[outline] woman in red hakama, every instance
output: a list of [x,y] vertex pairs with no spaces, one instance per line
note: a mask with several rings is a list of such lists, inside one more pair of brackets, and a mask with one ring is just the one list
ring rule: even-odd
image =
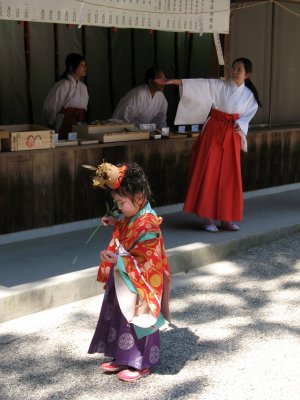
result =
[[233,61],[230,80],[202,79],[190,79],[184,80],[176,79],[166,80],[164,84],[175,84],[181,87],[181,99],[179,104],[175,121],[175,125],[184,124],[205,123],[201,134],[196,141],[193,147],[190,171],[190,182],[183,210],[194,213],[206,219],[202,229],[215,233],[219,230],[214,221],[221,221],[220,228],[234,231],[240,228],[232,221],[241,221],[243,214],[243,201],[240,156],[240,150],[247,151],[247,144],[246,137],[249,123],[255,114],[259,105],[261,105],[256,88],[249,78],[252,71],[252,64],[250,60],[243,58]]
[[212,109],[209,121],[207,123],[203,134],[197,140],[194,145],[192,154],[190,182],[184,206],[185,211],[194,213],[204,218],[222,221],[241,221],[243,212],[242,185],[240,162],[241,137],[234,130],[234,122],[239,116],[236,114],[231,115]]
[[84,121],[88,104],[89,97],[86,85],[80,79],[86,76],[86,65],[84,57],[76,53],[71,53],[66,58],[65,63],[66,69],[59,79],[51,89],[44,102],[43,109],[44,119],[48,126],[55,129],[59,134],[59,139],[68,139],[68,133],[72,131],[72,125]]

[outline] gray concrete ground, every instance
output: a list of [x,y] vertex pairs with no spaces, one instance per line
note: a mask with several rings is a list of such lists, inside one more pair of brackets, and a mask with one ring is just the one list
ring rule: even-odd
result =
[[102,295],[4,323],[0,327],[1,370],[0,383],[0,398],[4,400],[48,400],[53,399],[84,400],[109,399],[124,400],[156,399],[245,400],[299,400],[300,396],[300,247],[300,232],[270,244],[253,248],[219,262],[185,273],[173,275],[171,298],[171,309],[174,326],[172,330],[162,333],[162,365],[149,377],[132,384],[121,382],[116,377],[103,374],[98,365],[103,358],[98,355],[91,356],[86,353],[99,313]]
[[[99,253],[108,243],[110,235],[109,229],[102,226],[91,242],[84,248],[75,264],[72,261],[80,248],[90,235],[93,229],[88,229],[13,243],[0,246],[0,322],[77,300],[93,296],[97,293],[99,289],[95,279],[99,257]],[[225,232],[214,234],[208,233],[200,230],[201,220],[194,215],[180,212],[165,215],[162,229],[171,266],[172,273],[188,270],[221,260],[238,251],[245,250],[253,246],[267,242],[300,230],[300,189],[262,196],[246,198],[244,220],[241,224],[241,230],[237,232]]]

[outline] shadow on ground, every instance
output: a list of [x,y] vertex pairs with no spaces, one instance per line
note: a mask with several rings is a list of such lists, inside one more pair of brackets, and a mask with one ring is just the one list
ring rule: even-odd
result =
[[[148,400],[159,398],[163,400],[180,398],[195,399],[210,385],[210,377],[206,375],[205,369],[207,365],[235,357],[247,344],[247,338],[259,338],[286,333],[296,335],[300,334],[299,322],[285,316],[280,320],[276,311],[276,305],[280,304],[280,299],[291,295],[291,304],[296,307],[300,307],[300,296],[293,296],[291,290],[299,290],[300,256],[298,248],[300,233],[274,243],[250,250],[226,261],[185,274],[179,274],[173,278],[171,311],[174,328],[161,334],[162,354],[162,365],[149,377],[129,386],[115,377],[102,374],[97,366],[104,358],[85,354],[97,320],[94,314],[75,313],[71,324],[49,332],[45,332],[6,344],[5,350],[10,356],[1,362],[1,399],[70,399],[74,400],[97,399],[142,399],[146,393]],[[53,343],[60,344],[53,348]]]

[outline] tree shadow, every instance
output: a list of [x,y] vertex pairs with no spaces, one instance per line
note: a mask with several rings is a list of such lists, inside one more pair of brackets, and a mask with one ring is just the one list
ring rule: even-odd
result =
[[[199,338],[192,331],[185,327],[181,328],[171,323],[171,329],[167,331],[162,331],[160,334],[161,339],[161,343],[162,365],[155,369],[155,372],[161,375],[174,375],[179,373],[183,369],[186,364],[198,351],[198,346],[197,342]],[[185,343],[184,350],[180,344]]]
[[[159,396],[162,400],[172,399],[199,398],[205,389],[211,385],[211,377],[204,372],[205,367],[237,356],[251,338],[251,344],[257,344],[262,338],[275,337],[282,335],[300,336],[299,321],[292,317],[280,320],[276,314],[276,304],[281,304],[277,294],[287,295],[295,289],[300,289],[299,280],[299,256],[298,245],[300,234],[296,234],[291,237],[258,248],[253,248],[214,267],[204,267],[186,274],[181,273],[173,277],[175,284],[171,291],[171,314],[174,325],[170,330],[161,333],[162,364],[146,379],[138,381],[132,386],[120,381],[116,377],[101,373],[98,365],[103,357],[86,355],[86,351],[97,321],[98,308],[96,314],[81,312],[74,313],[71,322],[58,328],[21,338],[0,346],[2,353],[0,383],[0,398],[7,400],[21,399],[58,400],[66,399],[79,400],[107,399],[138,400],[145,397],[150,400],[155,399]],[[293,307],[297,308],[300,304],[300,297],[292,297]],[[55,339],[59,329],[62,333],[63,339]],[[84,342],[84,351],[79,345]]]

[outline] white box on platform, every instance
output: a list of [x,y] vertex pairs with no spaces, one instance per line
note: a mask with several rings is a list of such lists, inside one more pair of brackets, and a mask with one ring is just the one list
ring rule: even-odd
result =
[[139,129],[142,131],[148,131],[152,132],[156,130],[156,124],[154,123],[144,123],[139,125]]
[[6,135],[6,138],[2,139],[2,151],[21,151],[28,150],[55,148],[54,131],[48,128],[38,125],[24,124],[19,125],[0,125],[1,136]]
[[68,140],[71,141],[76,141],[77,139],[77,132],[69,132],[68,135]]

